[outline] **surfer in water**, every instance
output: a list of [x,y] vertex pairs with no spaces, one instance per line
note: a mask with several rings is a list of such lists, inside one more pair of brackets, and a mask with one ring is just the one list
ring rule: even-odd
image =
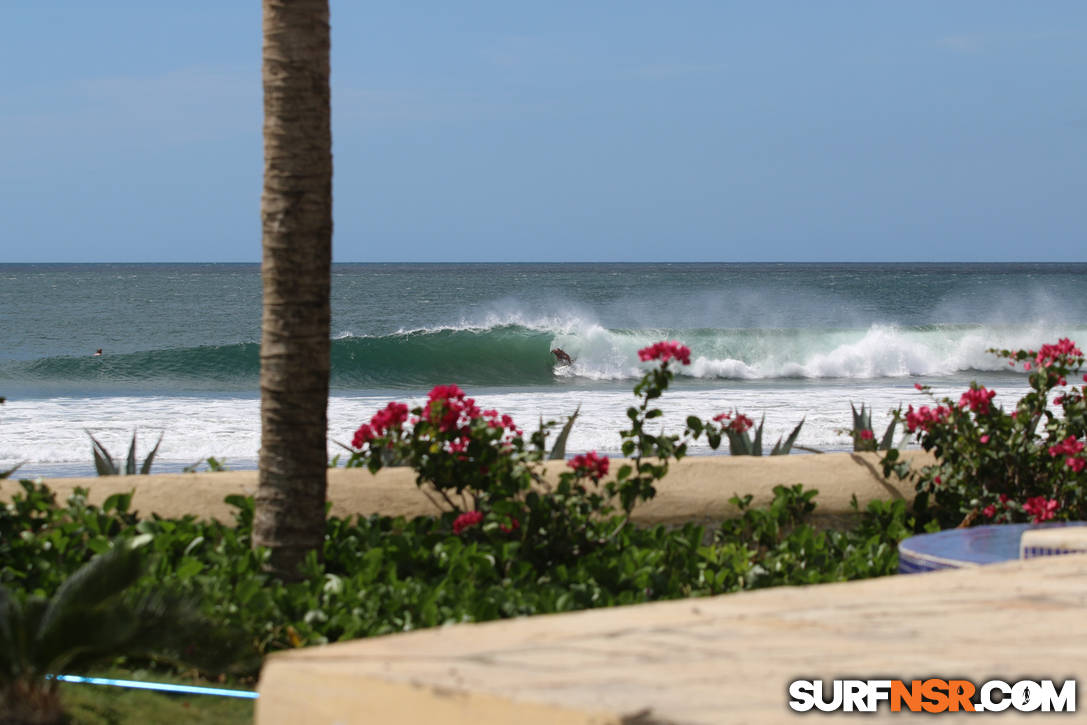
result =
[[569,354],[560,348],[555,348],[550,351],[556,356],[557,364],[565,365],[569,365],[573,363],[573,361]]
[[100,348],[96,350],[96,352],[91,356],[96,357],[102,356],[103,352],[104,351]]

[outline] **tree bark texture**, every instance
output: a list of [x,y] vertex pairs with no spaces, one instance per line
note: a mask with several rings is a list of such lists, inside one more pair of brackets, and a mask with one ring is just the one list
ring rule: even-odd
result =
[[261,447],[252,544],[271,549],[270,569],[283,578],[298,578],[298,565],[312,549],[320,554],[324,540],[327,461],[327,411],[330,365],[330,276],[332,224],[332,174],[330,108],[330,41],[328,0],[263,0],[264,180],[262,199],[262,250],[263,307],[261,353]]

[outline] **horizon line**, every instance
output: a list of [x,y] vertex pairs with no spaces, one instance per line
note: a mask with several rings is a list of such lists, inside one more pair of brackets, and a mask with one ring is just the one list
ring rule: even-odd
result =
[[[923,266],[950,265],[1005,265],[1020,264],[1057,266],[1062,265],[1087,265],[1087,259],[1054,261],[1050,260],[943,260],[939,261],[903,260],[880,260],[858,261],[834,260],[745,260],[739,261],[717,260],[692,260],[678,261],[656,260],[633,261],[595,260],[545,260],[461,261],[453,260],[409,261],[353,261],[335,260],[330,264],[334,265],[598,265],[602,264],[619,265],[704,265],[708,264],[737,265],[915,265]],[[234,265],[260,266],[262,261],[227,261],[157,260],[153,261],[108,260],[104,261],[0,261],[0,266],[31,265]]]

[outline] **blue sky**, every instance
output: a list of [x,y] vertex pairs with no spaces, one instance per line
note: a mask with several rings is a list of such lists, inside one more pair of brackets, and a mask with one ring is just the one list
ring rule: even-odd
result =
[[[584,2],[333,2],[334,257],[338,261],[1087,261],[1087,3],[1073,2]],[[259,261],[259,200],[262,174],[259,2],[24,2],[0,2],[0,261]]]

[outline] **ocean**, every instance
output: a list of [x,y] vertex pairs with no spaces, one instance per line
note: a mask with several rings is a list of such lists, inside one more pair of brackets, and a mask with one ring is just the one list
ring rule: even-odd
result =
[[[798,444],[825,451],[849,450],[850,402],[870,406],[878,434],[896,406],[926,402],[913,388],[915,381],[931,385],[938,394],[957,394],[975,379],[998,391],[997,401],[1009,406],[1026,388],[1026,378],[986,352],[989,347],[1032,347],[1064,337],[1087,342],[1087,264],[338,264],[334,266],[329,453],[390,399],[420,403],[434,384],[457,383],[484,406],[508,413],[527,431],[543,419],[562,419],[581,406],[567,453],[594,450],[615,455],[634,383],[643,369],[635,352],[658,339],[678,339],[692,349],[692,361],[662,400],[664,428],[678,431],[686,414],[706,416],[735,409],[764,422],[769,445],[804,418]],[[259,441],[260,270],[257,264],[0,264],[0,397],[0,470],[22,460],[26,476],[94,475],[89,430],[118,458],[124,455],[133,432],[138,430],[140,457],[163,435],[153,471],[175,471],[212,455],[234,469],[255,468]],[[561,347],[575,359],[570,367],[554,367],[552,347]]]

